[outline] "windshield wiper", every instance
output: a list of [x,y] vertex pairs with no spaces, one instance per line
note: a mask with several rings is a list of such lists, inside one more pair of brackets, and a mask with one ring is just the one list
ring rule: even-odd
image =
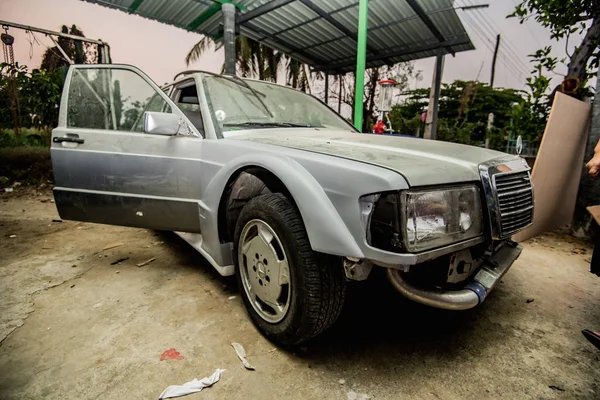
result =
[[267,106],[261,98],[260,95],[265,96],[263,93],[260,93],[249,85],[246,81],[240,78],[235,75],[229,77],[231,81],[236,82],[240,84],[250,90],[252,94],[256,97],[271,118],[275,117],[273,115]]
[[234,126],[253,127],[257,126],[262,127],[296,127],[309,128],[314,126],[306,124],[301,124],[286,122],[241,122],[239,123],[225,123],[224,126]]

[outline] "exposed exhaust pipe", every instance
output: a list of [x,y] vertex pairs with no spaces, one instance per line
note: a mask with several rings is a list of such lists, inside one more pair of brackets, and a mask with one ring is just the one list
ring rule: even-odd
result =
[[[388,278],[392,285],[404,296],[416,302],[424,304],[433,307],[451,310],[464,310],[472,308],[481,303],[485,297],[486,289],[478,283],[472,283],[473,286],[478,285],[471,290],[471,287],[460,290],[452,291],[440,290],[436,291],[420,289],[410,284],[405,281],[400,270],[388,268],[387,273]],[[476,293],[478,289],[481,294]]]
[[404,296],[414,301],[433,307],[450,310],[464,310],[472,308],[483,302],[488,294],[500,280],[519,256],[523,247],[512,241],[508,241],[498,248],[497,252],[492,256],[474,277],[472,282],[466,285],[460,290],[425,290],[412,285],[405,280],[401,271],[397,269],[387,268],[387,276],[392,285]]

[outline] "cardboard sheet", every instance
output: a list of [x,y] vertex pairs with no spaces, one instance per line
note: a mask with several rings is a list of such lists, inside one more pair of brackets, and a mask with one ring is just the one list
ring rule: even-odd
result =
[[591,215],[597,224],[600,225],[600,205],[594,205],[596,206],[592,206],[586,207],[586,209]]
[[549,230],[564,226],[571,223],[584,160],[584,155],[587,137],[591,105],[557,92],[532,173],[532,180],[534,187],[535,206],[533,223],[530,227],[514,236],[513,240],[522,241]]

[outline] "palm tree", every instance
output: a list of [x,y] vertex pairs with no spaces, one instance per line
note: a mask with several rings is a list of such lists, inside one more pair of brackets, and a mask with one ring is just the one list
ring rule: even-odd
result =
[[[286,66],[286,82],[293,87],[310,93],[310,86],[309,84],[311,73],[308,66],[292,58],[287,57],[282,53],[264,45],[250,38],[238,35],[236,38],[236,54],[237,58],[236,65],[238,74],[243,77],[257,77],[261,80],[273,81],[277,81],[279,66]],[[192,48],[188,53],[185,59],[187,65],[199,59],[203,53],[216,43],[212,38],[205,36],[197,43]]]

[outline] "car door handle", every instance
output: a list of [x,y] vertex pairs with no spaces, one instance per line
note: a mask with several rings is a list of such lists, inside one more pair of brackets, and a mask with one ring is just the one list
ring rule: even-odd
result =
[[67,136],[65,137],[53,137],[53,142],[57,143],[68,142],[77,143],[81,144],[84,143],[84,139],[82,139],[76,136],[75,137],[71,136]]

